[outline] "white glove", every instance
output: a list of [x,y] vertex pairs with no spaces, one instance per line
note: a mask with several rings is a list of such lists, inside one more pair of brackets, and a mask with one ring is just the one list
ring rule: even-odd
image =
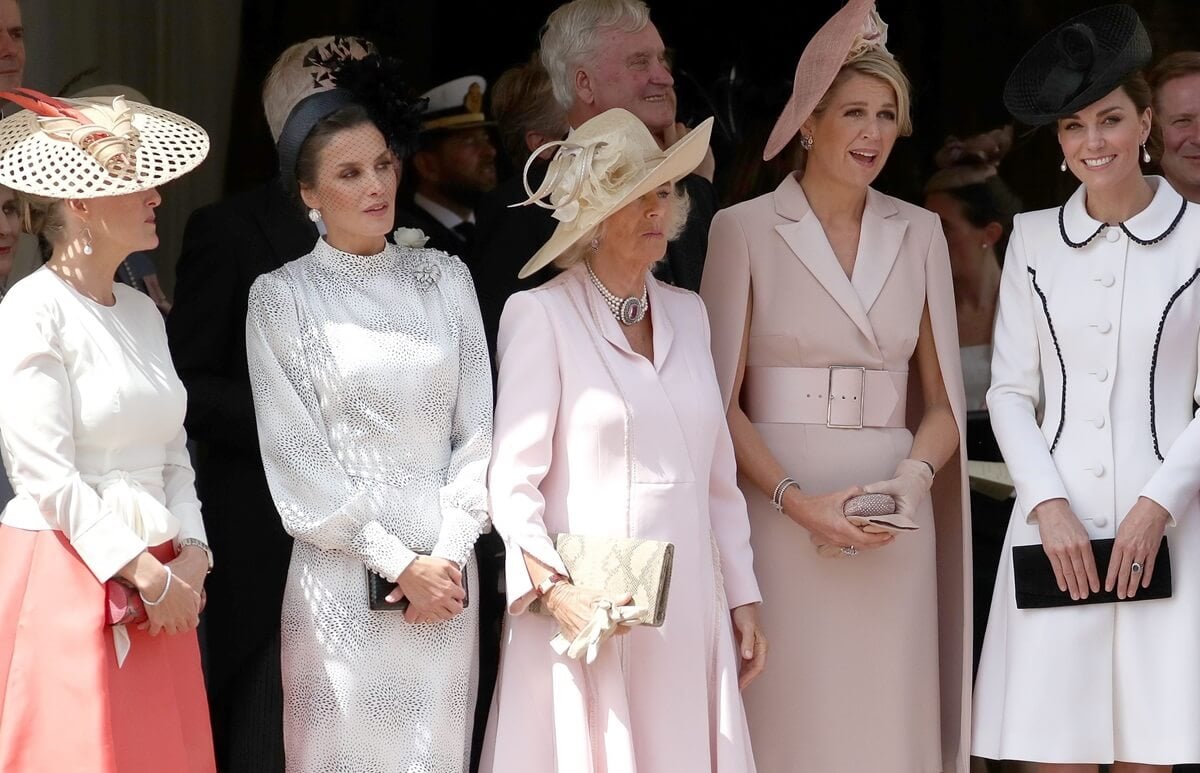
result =
[[889,494],[895,499],[897,507],[896,515],[911,520],[915,525],[917,509],[929,493],[933,480],[933,471],[926,462],[913,459],[904,459],[899,462],[893,479],[864,486],[864,492]]
[[583,656],[587,664],[592,664],[598,653],[599,646],[615,633],[618,625],[630,626],[640,624],[646,608],[630,605],[614,606],[612,602],[606,599],[600,599],[595,605],[592,618],[581,630],[573,641],[568,641],[561,631],[553,637],[550,643],[556,653],[577,659]]

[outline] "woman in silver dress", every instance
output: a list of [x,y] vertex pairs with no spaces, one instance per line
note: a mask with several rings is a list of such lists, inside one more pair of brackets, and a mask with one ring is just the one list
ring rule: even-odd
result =
[[[281,171],[325,233],[311,253],[257,279],[250,294],[246,344],[267,481],[285,527],[295,540],[281,623],[287,767],[291,771],[366,770],[441,773],[466,770],[473,715],[478,617],[463,592],[477,583],[471,548],[487,521],[485,478],[491,443],[491,373],[478,309],[468,271],[458,259],[441,252],[389,243],[397,184],[397,155],[416,132],[415,105],[397,100],[405,92],[389,80],[391,60],[329,60],[336,87],[307,97],[293,109],[279,141]],[[408,610],[372,610],[368,603],[369,572],[398,585],[387,600],[408,599]]]

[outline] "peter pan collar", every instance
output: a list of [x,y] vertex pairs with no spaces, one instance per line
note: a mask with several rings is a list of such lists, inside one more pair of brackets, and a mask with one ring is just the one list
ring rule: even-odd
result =
[[[1182,219],[1188,202],[1160,176],[1147,176],[1146,180],[1155,192],[1151,204],[1125,222],[1116,224],[1133,242],[1143,246],[1150,246],[1163,240],[1173,231]],[[1066,245],[1076,249],[1084,248],[1111,225],[1093,219],[1088,213],[1085,205],[1086,189],[1082,184],[1059,210],[1059,224],[1060,236]]]

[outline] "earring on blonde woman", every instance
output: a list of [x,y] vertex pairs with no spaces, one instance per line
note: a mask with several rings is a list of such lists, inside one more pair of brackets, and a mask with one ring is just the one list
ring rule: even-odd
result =
[[814,144],[814,141],[812,136],[802,134],[800,138],[800,145],[803,149],[807,151],[811,150]]

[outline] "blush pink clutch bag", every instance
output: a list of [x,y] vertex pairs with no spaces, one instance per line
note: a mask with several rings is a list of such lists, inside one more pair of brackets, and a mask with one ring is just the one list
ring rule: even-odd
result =
[[920,527],[909,518],[896,512],[897,507],[894,498],[887,494],[863,494],[847,500],[843,509],[844,514],[851,523],[870,533],[916,531]]

